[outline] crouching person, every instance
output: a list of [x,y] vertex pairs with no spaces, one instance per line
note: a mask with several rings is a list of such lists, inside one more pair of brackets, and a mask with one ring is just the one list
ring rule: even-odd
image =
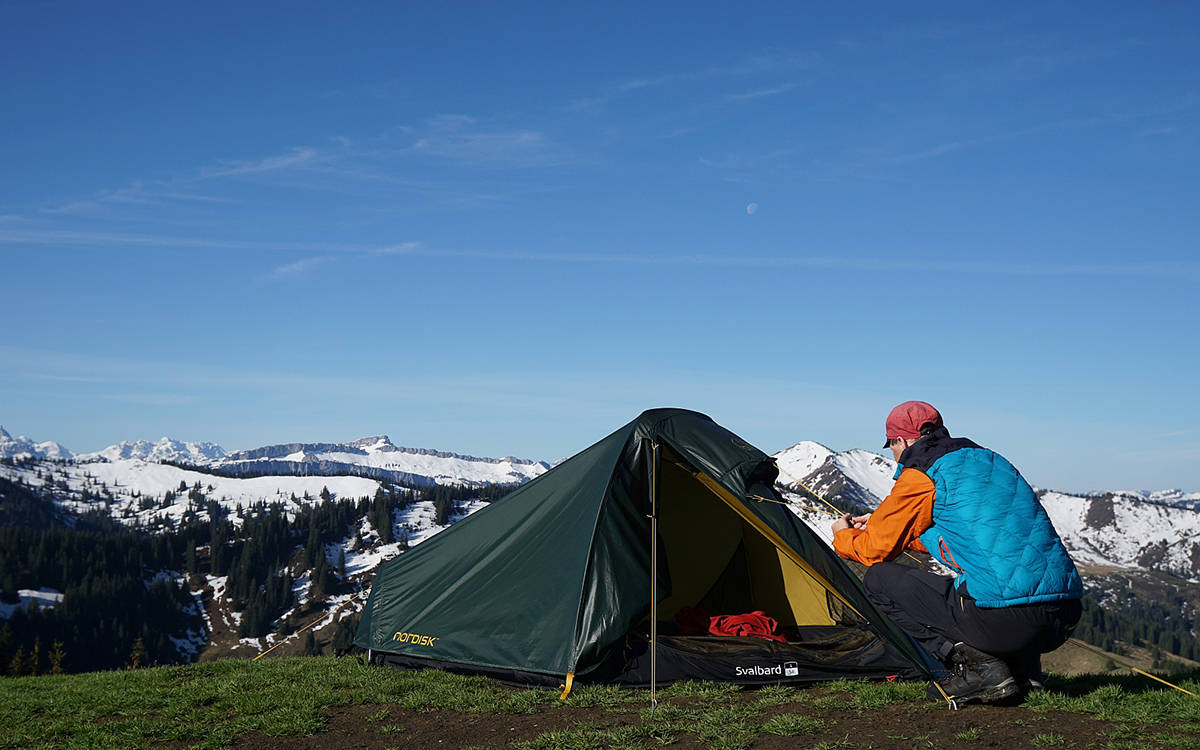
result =
[[[1075,567],[1031,487],[1005,458],[964,438],[951,438],[938,411],[926,402],[910,401],[895,407],[886,420],[887,444],[899,464],[893,490],[871,515],[853,517],[847,514],[833,524],[835,552],[869,566],[863,581],[868,597],[894,621],[946,665],[950,673],[929,685],[928,697],[954,702],[995,701],[1042,688],[1040,654],[1054,650],[1065,642],[1081,616],[1082,584]],[[892,562],[907,549],[928,552],[957,573],[952,579]]]

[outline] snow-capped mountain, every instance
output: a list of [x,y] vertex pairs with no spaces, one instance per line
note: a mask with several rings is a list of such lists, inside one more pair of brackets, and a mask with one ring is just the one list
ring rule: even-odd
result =
[[261,503],[277,504],[290,514],[317,502],[324,493],[341,498],[369,498],[387,486],[419,487],[449,485],[521,484],[546,472],[551,464],[514,458],[481,458],[440,451],[396,447],[387,436],[368,437],[348,443],[299,443],[271,446],[229,454],[215,443],[171,440],[123,442],[100,451],[76,456],[55,443],[34,444],[26,438],[14,440],[1,430],[0,446],[8,447],[4,457],[63,461],[0,466],[0,476],[49,491],[67,519],[102,507],[105,513],[123,524],[149,530],[167,530],[189,517],[206,516],[209,501],[233,512]]
[[551,464],[508,457],[496,459],[468,456],[434,450],[397,447],[384,435],[364,438],[344,444],[298,443],[271,446],[229,454],[211,463],[212,467],[228,471],[275,473],[317,473],[328,474],[347,472],[421,485],[458,483],[465,484],[521,484],[549,470]]
[[870,512],[890,492],[897,464],[892,459],[860,449],[835,452],[815,442],[805,441],[774,455],[780,469],[779,484],[802,494],[804,489],[820,498],[831,500],[850,511]]
[[1160,491],[1122,491],[1111,493],[1091,493],[1083,497],[1097,497],[1128,498],[1135,501],[1142,501],[1150,503],[1200,511],[1200,492],[1186,493],[1179,489]]
[[80,461],[94,461],[100,459],[112,461],[134,459],[155,462],[172,461],[193,463],[202,465],[224,458],[227,453],[219,446],[209,442],[184,442],[164,437],[154,443],[142,440],[131,442],[122,442],[95,453],[80,454],[74,458]]
[[0,457],[17,459],[28,457],[55,460],[64,460],[73,458],[72,452],[56,442],[50,442],[35,443],[24,435],[14,438],[0,426]]
[[1079,563],[1113,567],[1154,570],[1190,580],[1200,579],[1200,511],[1184,506],[1155,503],[1138,494],[1130,493],[1096,496],[1074,496],[1056,492],[1039,492],[1042,502],[1071,555]]

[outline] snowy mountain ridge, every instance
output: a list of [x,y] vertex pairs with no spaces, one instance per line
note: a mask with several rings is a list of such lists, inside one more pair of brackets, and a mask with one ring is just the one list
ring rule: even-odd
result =
[[29,457],[56,460],[73,458],[73,454],[63,446],[53,441],[35,443],[24,435],[14,438],[0,425],[0,457],[9,458]]
[[[424,485],[456,483],[475,484],[520,484],[549,470],[551,463],[511,457],[484,458],[431,449],[398,447],[385,435],[366,437],[347,443],[290,443],[228,453],[220,446],[210,442],[186,442],[164,437],[157,441],[125,441],[96,452],[76,454],[55,442],[35,443],[27,437],[13,438],[0,427],[0,458],[64,461],[82,464],[141,462],[153,464],[170,463],[182,464],[221,474],[329,475],[356,474],[407,484]],[[130,463],[129,471],[144,471]]]
[[396,447],[385,434],[341,444],[301,443],[269,446],[253,450],[233,453],[208,463],[211,468],[224,471],[255,472],[281,474],[327,474],[354,473],[411,485],[466,483],[521,484],[551,469],[550,464],[511,457],[497,459],[476,457],[441,451]]
[[169,529],[190,518],[207,516],[207,503],[214,502],[238,517],[241,510],[260,503],[279,505],[288,515],[317,502],[324,492],[339,498],[372,498],[380,488],[395,486],[522,484],[550,470],[550,463],[513,458],[479,458],[442,451],[396,447],[385,434],[345,443],[294,443],[229,453],[214,443],[172,440],[122,442],[98,452],[76,455],[56,443],[35,444],[27,438],[13,439],[4,431],[0,437],[0,456],[16,462],[0,468],[0,476],[49,491],[66,518],[98,509],[124,525],[151,531]]
[[838,498],[844,505],[866,512],[878,506],[879,502],[890,492],[896,467],[895,461],[883,456],[860,449],[835,452],[813,441],[804,441],[773,455],[780,470],[779,483],[786,487],[805,489],[821,498]]
[[[4,475],[30,483],[56,486],[57,503],[66,510],[84,513],[100,498],[113,517],[133,526],[162,528],[199,509],[183,497],[183,488],[201,488],[203,497],[233,509],[266,502],[293,509],[327,490],[339,497],[371,497],[384,481],[424,487],[439,484],[522,484],[550,470],[551,463],[512,458],[480,458],[442,451],[395,446],[385,434],[344,443],[294,443],[229,453],[213,443],[171,440],[123,442],[95,453],[75,455],[56,442],[35,443],[27,437],[14,438],[0,427],[0,457],[40,459],[56,463],[43,480],[39,468],[2,467]],[[1071,494],[1041,489],[1037,492],[1066,546],[1082,565],[1153,570],[1192,580],[1200,578],[1200,494],[1173,490]],[[826,539],[835,509],[810,497],[810,493],[856,513],[871,512],[890,491],[897,465],[891,458],[859,449],[836,452],[814,441],[803,441],[774,455],[780,470],[779,480],[799,516]]]
[[[297,443],[268,446],[256,449],[225,454],[218,457],[218,463],[248,462],[257,460],[286,458],[297,460],[308,455],[315,459],[324,454],[346,455],[371,457],[377,454],[389,454],[394,453],[494,464],[540,465],[548,467],[546,463],[509,456],[502,458],[484,458],[430,449],[395,446],[386,435],[362,438],[345,444],[307,443]],[[388,461],[381,459],[373,463],[384,466]]]
[[165,437],[153,443],[143,440],[122,442],[104,449],[98,452],[75,455],[75,460],[82,462],[101,460],[115,461],[119,460],[136,459],[154,462],[174,461],[203,464],[222,459],[227,453],[219,446],[209,442],[184,442]]

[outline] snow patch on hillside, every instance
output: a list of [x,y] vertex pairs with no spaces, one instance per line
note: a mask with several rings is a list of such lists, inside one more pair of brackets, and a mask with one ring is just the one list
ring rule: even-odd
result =
[[20,602],[12,604],[0,603],[0,619],[10,619],[17,610],[29,611],[35,609],[48,608],[62,603],[64,595],[56,590],[44,587],[36,590],[28,589],[20,589],[17,593]]
[[[238,525],[237,511],[253,505],[279,503],[291,519],[304,503],[315,504],[323,490],[328,489],[334,499],[372,497],[381,485],[376,479],[348,476],[269,476],[240,479],[223,477],[139,459],[124,459],[94,463],[72,463],[33,467],[0,467],[0,472],[9,478],[52,491],[58,506],[77,514],[102,507],[117,521],[129,526],[148,528],[161,521],[173,527],[189,513],[207,519],[206,503],[211,499],[230,512],[232,521]],[[197,486],[200,500],[188,497]],[[167,501],[168,492],[174,496]]]

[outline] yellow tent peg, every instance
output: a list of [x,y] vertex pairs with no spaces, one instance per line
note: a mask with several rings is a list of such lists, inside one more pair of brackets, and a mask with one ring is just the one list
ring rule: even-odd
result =
[[564,700],[568,697],[571,691],[573,684],[574,673],[571,672],[566,674],[565,683],[566,684],[560,685],[561,692],[559,699]]

